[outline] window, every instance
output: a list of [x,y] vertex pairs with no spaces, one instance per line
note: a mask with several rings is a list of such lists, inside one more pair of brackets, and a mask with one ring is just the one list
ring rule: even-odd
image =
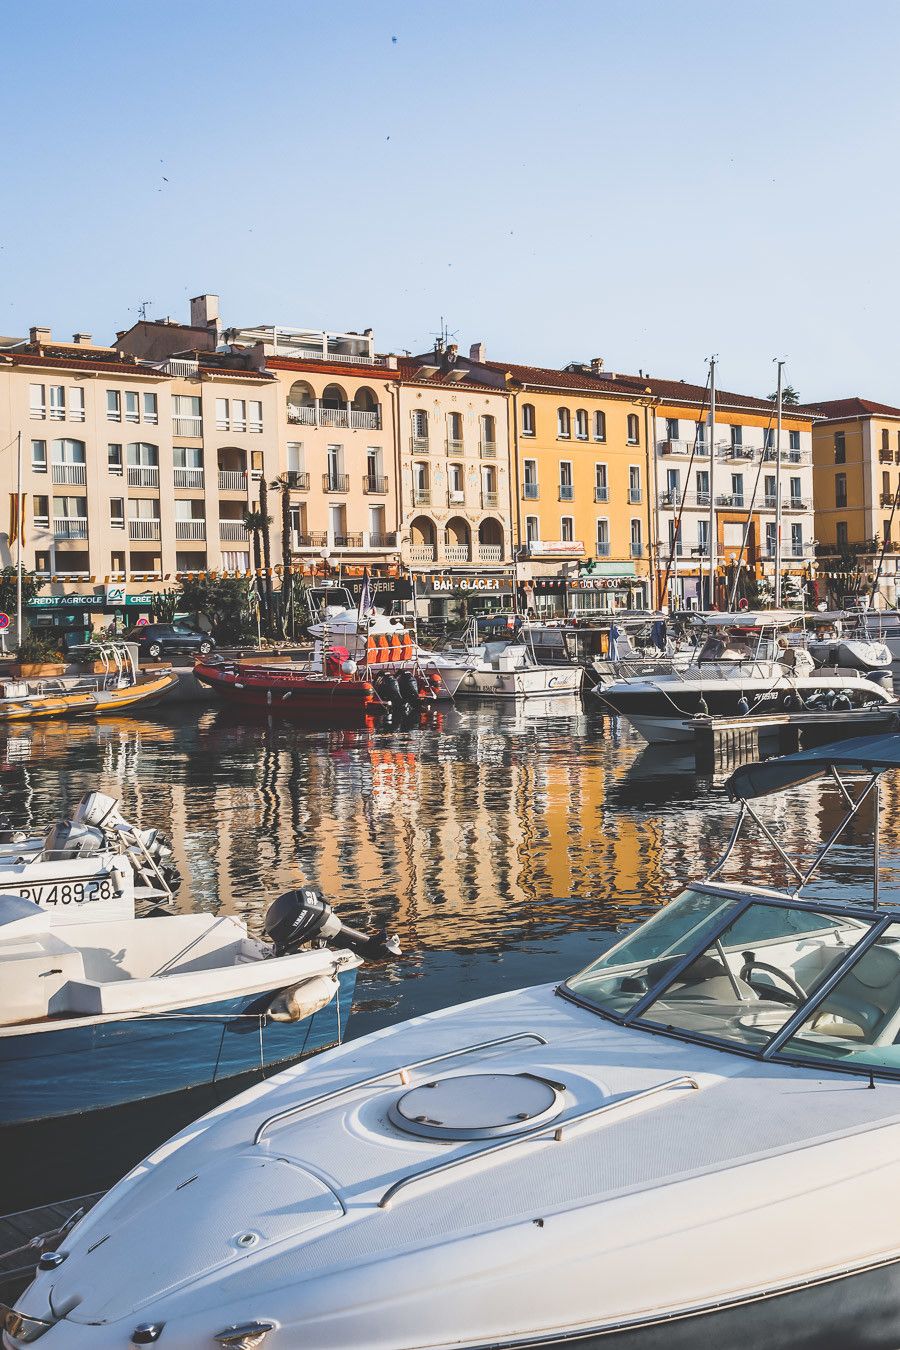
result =
[[[137,498],[128,500],[128,515],[130,520],[156,520],[160,519],[159,510],[159,500],[155,498]],[[144,537],[153,537],[149,534]],[[137,537],[143,537],[138,533]]]
[[743,507],[744,501],[744,475],[741,473],[731,475],[731,502],[732,506]]
[[676,468],[668,468],[666,472],[666,489],[664,505],[677,505],[680,500],[680,470]]
[[697,522],[697,531],[698,551],[701,556],[705,556],[709,554],[709,521],[704,519]]
[[449,499],[451,503],[463,502],[465,498],[463,465],[451,463],[448,467],[448,483]]
[[127,462],[129,466],[158,466],[158,446],[146,443],[129,443],[127,447]]
[[49,400],[49,416],[51,420],[63,420],[65,417],[65,388],[61,385],[50,385],[48,388]]
[[882,471],[882,498],[891,498],[891,493],[890,478],[891,476],[889,471]]
[[420,440],[427,440],[429,435],[428,424],[428,413],[424,410],[415,410],[412,414],[412,433],[414,438]]
[[526,540],[530,543],[539,540],[540,536],[539,529],[539,521],[537,516],[526,516]]
[[525,459],[523,465],[523,494],[526,499],[537,499],[539,494],[537,468],[537,461],[533,459]]
[[639,420],[637,414],[629,414],[627,420],[627,439],[629,444],[639,444]]
[[36,552],[35,557],[35,571],[39,573],[46,574],[50,574],[50,565],[49,560],[50,556],[48,552]]
[[799,452],[801,447],[800,442],[800,434],[799,430],[791,430],[789,433],[789,448],[790,450]]
[[149,393],[145,392],[143,395],[143,418],[146,423],[153,424],[158,424],[158,402],[156,393]]
[[106,390],[107,416],[107,420],[115,422],[121,422],[121,396],[120,391],[113,389]]
[[[185,469],[203,469],[203,450],[199,447],[177,447],[173,447],[173,463],[176,468]],[[292,445],[290,442],[287,447],[289,467],[293,467],[291,460]]]
[[572,465],[570,461],[561,461],[559,467],[560,478],[559,481],[559,499],[562,501],[568,501],[573,500],[574,496]]
[[881,448],[885,450],[890,450],[889,437],[889,431],[887,428],[883,428],[881,432]]
[[608,472],[606,463],[599,463],[595,465],[595,501],[604,502],[608,500]]
[[764,450],[769,451],[774,450],[775,446],[775,430],[770,427],[764,429],[763,436],[763,444]]
[[140,421],[139,398],[137,391],[125,391],[124,401],[125,403],[125,420],[130,423],[137,423]]
[[776,552],[777,528],[775,522],[770,521],[766,523],[765,534],[765,547],[766,553],[769,557],[773,557]]
[[640,519],[634,517],[631,521],[630,531],[631,545],[631,554],[632,558],[638,558],[642,556],[642,528]]
[[792,505],[799,505],[802,500],[802,481],[800,477],[790,477],[790,499]]
[[[197,396],[175,395],[173,399],[173,431],[175,435],[202,435],[201,398]],[[227,400],[221,400],[225,405],[225,416],[227,425]],[[217,400],[217,413],[218,407],[219,400]]]
[[110,498],[110,523],[111,527],[124,529],[125,523],[124,498]]
[[535,410],[533,405],[529,404],[523,404],[521,411],[521,431],[523,435],[530,436],[535,436]]
[[847,505],[847,477],[845,473],[840,473],[835,475],[835,508],[845,508]]
[[585,410],[581,409],[576,411],[575,419],[576,433],[576,439],[583,440],[588,440],[588,415]]
[[891,531],[891,523],[890,519],[885,519],[883,522],[883,528],[882,541],[887,541],[892,552],[894,551],[893,542],[890,537]]
[[571,434],[571,424],[570,413],[567,408],[560,407],[557,414],[558,424],[558,438],[568,439]]
[[773,475],[767,475],[764,480],[764,507],[767,509],[774,509],[776,502],[776,477]]
[[696,439],[698,448],[700,448],[705,455],[706,449],[708,434],[708,423],[704,420],[699,420],[696,425]]
[[846,463],[846,445],[844,432],[834,432],[834,460],[835,464],[842,464]]
[[674,520],[669,520],[668,525],[669,547],[669,557],[678,557],[682,555],[681,525],[679,520],[678,528],[676,534],[676,524]]
[[47,472],[47,448],[45,440],[37,440],[33,439],[31,442],[31,457],[32,469],[37,472]]
[[120,573],[125,571],[125,556],[124,552],[114,551],[110,554],[111,560],[111,571],[114,573]]
[[123,473],[123,460],[122,445],[119,443],[108,443],[108,470],[111,474],[120,475]]
[[495,444],[496,438],[496,432],[495,419],[493,415],[486,414],[481,416],[481,441],[483,445],[491,445]]
[[574,539],[574,518],[570,516],[562,516],[560,524],[560,537],[563,542],[572,542]]
[[45,386],[42,384],[32,384],[29,386],[30,408],[30,418],[33,420],[44,420],[46,416],[45,391]]
[[606,438],[606,417],[605,412],[601,410],[596,410],[594,416],[594,441],[605,442]]
[[237,432],[242,432],[246,431],[246,401],[242,399],[235,399],[231,401],[231,407],[230,411],[231,423],[230,430]]
[[230,430],[229,409],[229,400],[224,398],[216,398],[215,403],[216,426],[218,430]]
[[699,506],[708,506],[710,503],[710,493],[709,470],[701,470],[696,472],[695,480],[696,484],[696,504]]
[[70,420],[81,422],[85,422],[85,400],[84,389],[80,387],[73,387],[69,392],[69,408],[68,415]]
[[836,522],[836,542],[838,547],[842,549],[846,549],[848,545],[848,524],[844,521]]
[[641,501],[641,489],[640,466],[631,465],[629,469],[629,502],[633,504]]
[[742,446],[743,442],[743,426],[731,424],[730,429],[730,443],[733,448],[738,448]]
[[261,477],[264,469],[264,453],[260,450],[252,450],[250,454],[251,468],[252,475],[257,479]]
[[46,528],[49,526],[49,498],[45,495],[35,495],[33,499],[33,520],[35,527]]
[[247,403],[248,413],[248,430],[252,433],[262,433],[263,429],[262,402],[252,400]]
[[677,441],[679,438],[679,419],[675,418],[666,418],[666,439],[670,441]]
[[802,523],[792,523],[791,528],[791,546],[792,556],[796,558],[803,556],[803,528]]
[[608,557],[610,552],[609,523],[608,519],[598,519],[596,523],[596,556],[599,558]]
[[457,447],[461,447],[463,443],[463,419],[461,414],[457,412],[452,412],[448,414],[448,439],[451,445]]
[[327,450],[327,470],[325,486],[326,491],[337,491],[341,490],[343,471],[343,457],[341,445],[328,445]]

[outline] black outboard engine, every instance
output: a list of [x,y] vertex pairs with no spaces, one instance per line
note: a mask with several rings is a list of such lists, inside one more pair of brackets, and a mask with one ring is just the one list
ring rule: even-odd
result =
[[402,710],[404,702],[396,677],[386,672],[377,675],[374,683],[376,691],[383,702],[387,704],[394,710]]
[[289,891],[278,897],[267,910],[264,922],[264,931],[271,942],[276,956],[294,953],[307,943],[314,942],[350,949],[366,959],[393,958],[401,955],[397,937],[389,937],[384,930],[370,937],[342,923],[333,910],[314,887],[305,886]]
[[404,704],[414,708],[419,702],[419,687],[418,682],[412,673],[407,670],[402,670],[397,677],[397,685]]

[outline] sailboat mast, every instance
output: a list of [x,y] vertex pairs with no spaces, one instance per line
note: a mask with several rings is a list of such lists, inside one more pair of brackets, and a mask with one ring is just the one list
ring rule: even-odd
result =
[[782,383],[784,361],[778,360],[777,368],[776,436],[775,440],[776,464],[775,481],[776,485],[775,554],[775,608],[780,610],[782,602],[782,510],[781,467]]
[[[710,357],[710,389],[709,442],[710,465],[709,476],[709,537],[708,541],[709,565],[708,608],[712,609],[715,602],[715,591],[714,587],[716,568],[717,542],[716,533],[715,461],[716,384],[715,379],[716,357]],[[702,602],[702,573],[701,575],[701,604]]]

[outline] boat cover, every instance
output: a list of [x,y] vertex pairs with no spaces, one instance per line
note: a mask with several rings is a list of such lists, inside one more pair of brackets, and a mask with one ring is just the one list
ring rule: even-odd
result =
[[731,775],[726,786],[732,800],[751,800],[813,780],[828,773],[832,766],[874,772],[900,768],[900,733],[890,733],[853,738],[839,743],[813,748],[763,762],[741,766]]

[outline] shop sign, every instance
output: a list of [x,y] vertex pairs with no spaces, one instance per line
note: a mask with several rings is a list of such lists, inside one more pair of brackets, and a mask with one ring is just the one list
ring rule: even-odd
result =
[[104,590],[105,602],[107,606],[123,606],[126,602],[126,591],[125,584],[120,582],[106,584]]
[[507,577],[467,575],[423,575],[421,579],[425,588],[437,593],[451,593],[457,590],[471,592],[498,593],[509,593],[512,589],[511,579]]
[[[408,580],[400,578],[379,579],[370,576],[368,580],[370,592],[380,605],[392,602],[412,599],[412,587]],[[350,593],[352,598],[358,602],[362,593],[364,579],[342,577],[340,585]]]
[[542,540],[530,540],[528,546],[529,556],[559,556],[580,558],[585,554],[584,541],[564,540],[546,541]]
[[53,609],[64,608],[98,610],[102,611],[105,606],[104,596],[97,594],[85,595],[37,596],[28,602],[26,608],[31,609]]

